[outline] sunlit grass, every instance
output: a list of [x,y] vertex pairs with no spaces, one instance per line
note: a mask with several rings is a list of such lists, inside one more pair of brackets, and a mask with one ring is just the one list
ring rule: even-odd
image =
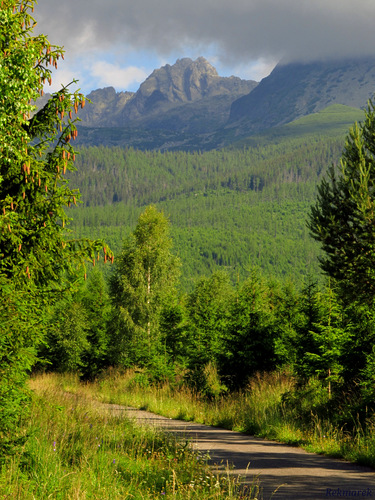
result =
[[[206,459],[190,448],[186,442],[181,442],[152,428],[138,426],[127,418],[112,415],[93,399],[93,388],[99,385],[81,385],[74,376],[47,375],[34,378],[30,381],[34,396],[31,421],[29,425],[29,438],[25,446],[24,453],[11,457],[0,471],[0,497],[25,500],[38,499],[155,499],[172,497],[178,499],[229,499],[241,498],[239,481],[231,476],[214,474],[208,465]],[[256,498],[256,490],[246,498]]]
[[209,400],[202,395],[181,384],[176,388],[167,383],[151,387],[142,371],[130,370],[124,373],[111,370],[99,380],[91,384],[82,385],[75,381],[65,383],[65,388],[77,393],[89,395],[103,401],[122,404],[148,410],[168,417],[207,424],[247,433],[301,447],[309,451],[347,459],[351,461],[375,467],[375,422],[369,420],[365,431],[358,422],[353,432],[349,433],[345,428],[337,428],[328,420],[322,419],[312,413],[309,425],[301,419],[297,409],[293,409],[284,402],[283,395],[294,390],[294,379],[290,373],[275,372],[267,374],[257,374],[250,380],[247,389],[238,393],[228,394]]

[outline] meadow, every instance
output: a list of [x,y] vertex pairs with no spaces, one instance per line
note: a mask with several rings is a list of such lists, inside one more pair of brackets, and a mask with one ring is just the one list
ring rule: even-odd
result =
[[61,376],[50,374],[31,378],[30,385],[33,393],[32,418],[24,422],[24,430],[29,435],[23,449],[9,458],[2,465],[0,476],[0,497],[25,500],[38,499],[120,499],[155,500],[159,498],[194,499],[225,499],[258,498],[259,488],[257,484],[245,491],[239,480],[225,473],[219,476],[211,471],[206,457],[191,449],[188,442],[182,442],[153,428],[137,426],[134,422],[126,418],[112,415],[100,405],[95,397],[94,384],[90,395],[89,385],[82,386],[76,377],[68,375]]

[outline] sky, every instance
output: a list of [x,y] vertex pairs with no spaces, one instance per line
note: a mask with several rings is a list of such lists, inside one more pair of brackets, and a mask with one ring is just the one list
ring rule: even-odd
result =
[[54,91],[74,78],[79,80],[78,87],[86,94],[95,89],[112,86],[118,91],[135,91],[153,70],[184,57],[196,58],[202,55],[216,68],[220,76],[234,76],[259,81],[270,73],[278,61],[307,61],[343,57],[374,55],[375,39],[374,21],[375,17],[375,0],[88,0],[39,0],[33,15],[38,23],[37,30],[47,35],[51,43],[62,46],[66,49],[65,58],[54,75],[50,91]]

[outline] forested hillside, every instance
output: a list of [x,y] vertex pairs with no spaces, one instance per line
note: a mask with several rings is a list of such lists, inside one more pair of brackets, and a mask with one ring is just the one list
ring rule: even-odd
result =
[[142,209],[150,203],[155,204],[170,217],[175,248],[183,263],[183,287],[191,288],[193,280],[218,268],[225,267],[235,280],[246,277],[253,266],[259,266],[266,274],[292,278],[300,282],[310,274],[317,276],[319,272],[317,263],[318,247],[309,235],[305,222],[306,214],[315,197],[315,187],[323,172],[340,157],[345,138],[337,133],[327,139],[318,134],[312,134],[308,133],[292,138],[284,131],[274,145],[263,136],[258,145],[236,149],[204,152],[142,152],[131,149],[98,147],[81,148],[77,163],[77,172],[71,176],[72,185],[80,187],[82,205],[71,212],[74,230],[81,236],[101,236],[108,241],[116,253],[121,249],[121,242],[135,224]]

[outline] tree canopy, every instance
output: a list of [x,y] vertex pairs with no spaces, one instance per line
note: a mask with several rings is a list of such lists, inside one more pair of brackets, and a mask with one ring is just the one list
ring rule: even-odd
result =
[[139,218],[137,226],[131,236],[124,241],[123,250],[116,260],[115,271],[110,282],[110,289],[114,311],[113,324],[118,326],[114,334],[114,360],[126,365],[130,360],[140,365],[149,363],[154,356],[161,352],[160,321],[163,307],[170,306],[176,296],[176,286],[180,268],[179,259],[171,253],[172,240],[169,235],[169,220],[153,206],[148,206]]

